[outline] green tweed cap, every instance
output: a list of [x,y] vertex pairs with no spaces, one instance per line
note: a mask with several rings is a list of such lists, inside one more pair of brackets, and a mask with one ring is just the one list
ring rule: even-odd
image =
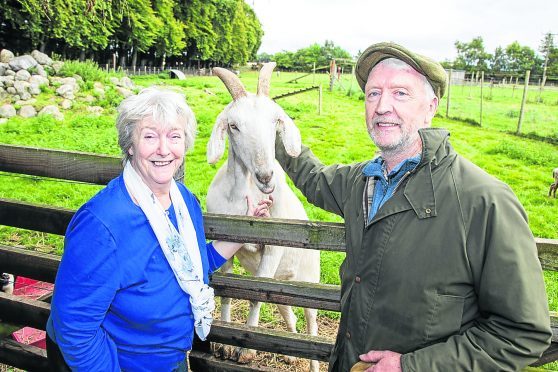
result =
[[429,58],[413,52],[395,43],[383,42],[369,46],[360,56],[356,64],[355,72],[356,78],[362,90],[364,91],[368,76],[373,67],[381,61],[388,58],[395,58],[403,61],[425,76],[432,86],[435,93],[439,100],[444,94],[447,82],[447,76],[445,71],[441,64]]

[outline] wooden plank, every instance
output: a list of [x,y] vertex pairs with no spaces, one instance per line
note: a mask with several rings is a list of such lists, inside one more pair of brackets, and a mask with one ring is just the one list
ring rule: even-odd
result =
[[189,366],[191,371],[196,372],[269,372],[275,371],[275,369],[266,367],[261,367],[250,365],[242,365],[230,360],[224,360],[216,358],[210,354],[194,350],[189,353]]
[[[300,220],[274,219],[264,219],[251,217],[210,214],[204,214],[204,227],[207,239],[215,239],[277,245],[304,248],[337,251],[344,251],[344,236],[345,232],[343,224],[337,223],[325,223]],[[8,199],[0,199],[0,224],[15,227],[56,234],[63,235],[69,222],[75,211],[67,209],[35,204]]]
[[68,209],[30,203],[23,202],[9,199],[4,199],[0,198],[0,225],[16,227],[31,230],[60,235],[64,235],[67,226],[75,211]]
[[322,361],[328,361],[333,345],[333,341],[319,336],[313,336],[306,334],[297,334],[285,331],[266,329],[259,327],[254,327],[215,320],[213,324],[208,338],[211,342],[215,342],[237,346],[246,347],[263,351]]
[[213,214],[206,213],[204,217],[204,227],[207,238],[229,241],[252,242],[257,243],[333,251],[344,251],[345,237],[344,225],[340,223],[331,223],[301,220],[273,219],[265,219],[242,216],[236,216]]
[[558,239],[553,239],[535,238],[537,245],[539,259],[544,270],[558,271]]
[[0,245],[0,272],[7,272],[19,276],[23,276],[42,281],[53,283],[57,272],[60,261],[60,257],[56,255],[48,254],[20,248]]
[[121,160],[117,157],[80,152],[57,150],[0,144],[0,171],[62,179],[99,184],[105,184],[113,178],[117,176],[122,170]]
[[45,350],[34,346],[26,345],[19,343],[14,340],[7,338],[0,339],[0,363],[18,368],[27,371],[48,372],[49,370],[47,358]]
[[[340,310],[339,300],[340,296],[340,286],[331,285],[277,280],[264,278],[259,278],[230,274],[214,273],[211,280],[211,286],[215,288],[215,295],[251,300],[336,311]],[[0,245],[0,272],[9,272],[14,274],[52,283],[55,278],[60,261],[60,257],[55,255],[41,253],[19,248]]]
[[[327,361],[333,342],[322,337],[299,334],[277,330],[272,330],[225,322],[215,320],[213,324],[209,338],[210,341],[245,347],[300,357]],[[50,309],[50,304],[11,295],[0,292],[0,312],[5,322],[20,325],[27,325],[39,329],[45,329]]]
[[532,364],[531,365],[531,366],[536,367],[541,366],[545,364],[553,362],[557,360],[558,360],[558,343],[554,342],[553,341],[549,347],[537,361]]
[[272,99],[275,100],[287,97],[294,95],[312,90],[319,89],[319,86],[311,86],[311,87],[299,89],[299,90],[292,91],[284,94],[274,96]]
[[20,326],[29,326],[38,329],[45,330],[46,326],[46,323],[50,313],[50,304],[43,302],[29,299],[25,297],[10,295],[0,291],[0,312],[2,319],[4,322]]
[[255,301],[268,302],[278,304],[283,304],[332,311],[340,311],[340,287],[336,285],[317,284],[313,283],[288,281],[280,281],[272,279],[263,278],[259,278],[230,274],[213,274],[211,281],[211,285],[215,290],[216,295],[226,297],[244,299]]

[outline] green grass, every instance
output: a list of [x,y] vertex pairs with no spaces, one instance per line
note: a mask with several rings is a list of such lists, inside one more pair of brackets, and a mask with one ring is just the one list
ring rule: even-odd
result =
[[[491,100],[485,102],[482,128],[459,121],[445,118],[445,102],[440,103],[440,115],[434,119],[434,126],[450,129],[452,143],[458,152],[488,172],[510,185],[526,209],[533,234],[538,237],[558,239],[558,200],[546,197],[552,179],[551,170],[558,165],[558,152],[555,144],[517,136],[505,132],[515,130],[516,117],[508,112],[519,109],[515,102],[521,98],[517,88],[512,101],[510,90],[494,88]],[[349,163],[371,159],[376,150],[365,129],[363,96],[354,79],[343,78],[342,83],[346,90],[340,90],[337,83],[333,92],[328,91],[327,75],[307,76],[295,84],[286,82],[300,74],[281,73],[272,77],[271,97],[314,84],[323,84],[322,114],[318,116],[318,91],[313,91],[281,99],[277,101],[294,120],[301,132],[304,143],[309,146],[324,163]],[[65,112],[65,121],[56,121],[46,117],[27,119],[13,118],[0,127],[0,140],[5,143],[119,155],[114,123],[116,114],[114,107],[122,98],[115,93],[104,100],[105,114],[99,117],[85,114],[85,104],[76,104],[72,111]],[[201,200],[204,206],[208,186],[222,161],[216,165],[206,164],[205,150],[216,116],[230,101],[230,96],[217,77],[189,77],[184,81],[159,79],[155,76],[141,76],[133,79],[137,85],[172,84],[174,88],[184,93],[198,120],[198,133],[194,149],[187,154],[185,183]],[[99,186],[86,185],[54,180],[0,173],[0,197],[76,209],[99,190]],[[543,92],[543,104],[529,103],[524,126],[525,130],[535,130],[538,136],[556,136],[558,115],[557,109],[558,93],[548,89]],[[32,233],[0,226],[0,241],[61,253],[62,239],[48,234]],[[452,96],[456,99],[450,115],[474,119],[478,100],[473,89],[469,101],[467,88],[453,87]],[[339,284],[338,269],[344,257],[343,253],[321,252],[322,283]],[[544,272],[551,311],[558,311],[558,272]],[[308,204],[298,190],[294,190],[302,201],[311,220],[341,222],[340,218]],[[246,72],[241,77],[248,90],[255,91],[257,83],[257,74]],[[272,321],[272,311],[264,307],[262,321]],[[536,128],[531,129],[531,119],[538,123]],[[328,316],[335,317],[339,314],[327,312]],[[352,86],[352,94],[347,93],[348,86]],[[545,367],[558,369],[558,364]],[[465,99],[459,104],[459,94]]]

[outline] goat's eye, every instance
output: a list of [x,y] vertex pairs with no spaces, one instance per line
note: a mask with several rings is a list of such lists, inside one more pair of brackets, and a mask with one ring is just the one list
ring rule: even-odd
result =
[[238,130],[238,128],[236,124],[234,123],[229,123],[229,128],[232,130]]

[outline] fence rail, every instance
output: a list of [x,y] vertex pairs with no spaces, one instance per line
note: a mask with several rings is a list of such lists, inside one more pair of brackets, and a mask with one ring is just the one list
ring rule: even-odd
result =
[[[208,238],[268,244],[278,244],[302,248],[344,252],[345,232],[343,224],[273,219],[260,219],[209,214],[204,215],[204,227]],[[14,146],[0,145],[0,171],[19,173],[97,183],[104,183],[121,172],[121,166],[118,158],[88,154]],[[251,300],[336,311],[340,310],[340,288],[335,285],[283,281],[216,273],[210,279],[216,295]],[[327,338],[223,322],[215,321],[209,337],[209,341],[323,361],[327,361],[334,342]],[[7,199],[0,199],[0,224],[20,228],[63,235],[74,211],[69,209],[40,205]],[[0,272],[7,272],[53,283],[60,261],[60,256],[0,244]],[[3,320],[18,325],[44,329],[50,310],[50,303],[42,300],[31,300],[0,293],[0,310]],[[32,371],[47,371],[46,358],[44,350],[5,339],[0,341],[0,363],[6,364]],[[218,360],[210,355],[207,344],[196,343],[190,355],[190,368],[195,371],[270,371],[264,367],[242,366],[229,361]],[[558,270],[558,240],[537,239],[540,260],[545,269]],[[551,318],[554,332],[552,345],[534,365],[541,365],[558,359],[558,320]],[[29,163],[35,162],[45,164],[39,167]]]

